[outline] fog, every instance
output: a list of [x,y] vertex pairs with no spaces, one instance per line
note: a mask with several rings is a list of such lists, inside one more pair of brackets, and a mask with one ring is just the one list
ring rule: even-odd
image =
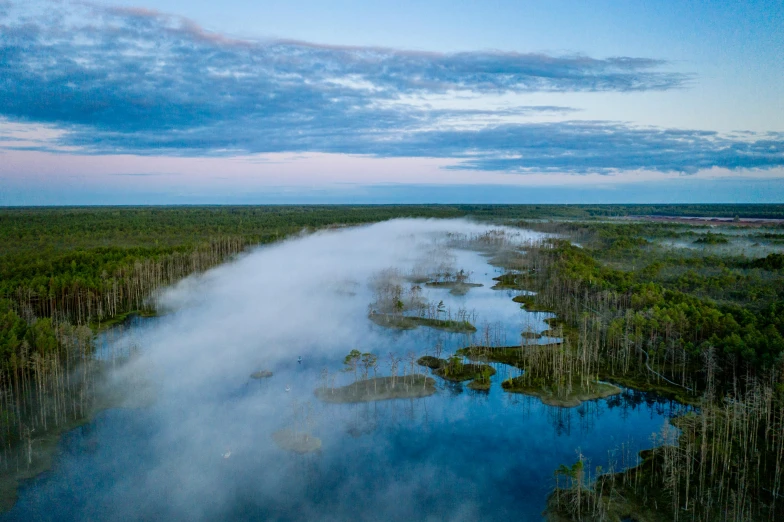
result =
[[[395,469],[395,461],[376,464],[376,473],[387,467],[393,475],[368,484],[368,476],[354,476],[346,471],[351,454],[342,454],[346,430],[364,429],[346,404],[324,408],[313,396],[322,367],[335,373],[352,347],[384,357],[387,352],[411,347],[397,343],[395,334],[371,324],[367,317],[373,283],[385,270],[433,272],[457,261],[446,249],[447,234],[482,234],[492,227],[462,220],[395,220],[374,225],[318,232],[256,249],[212,271],[185,279],[156,298],[165,315],[129,335],[140,350],[116,372],[111,386],[124,390],[133,405],[134,395],[144,397],[144,429],[134,420],[127,436],[134,437],[133,430],[147,430],[151,437],[143,446],[146,471],[115,474],[117,482],[94,493],[119,517],[156,516],[194,519],[244,515],[236,509],[259,509],[256,515],[284,519],[345,519],[347,515],[424,518],[417,500],[406,500],[411,495],[422,496],[434,479],[458,486],[466,481],[424,459],[417,468]],[[325,440],[320,455],[291,455],[272,444],[269,433],[308,415],[308,429]],[[464,502],[447,506],[434,501],[433,516],[457,519],[477,517],[470,496]],[[423,343],[457,335],[419,328]],[[275,376],[261,381],[248,380],[251,373],[262,368],[273,371]],[[429,399],[401,406],[414,419]],[[520,244],[540,235],[506,230]],[[317,491],[312,491],[308,465],[319,469]],[[332,483],[324,475],[334,470],[342,483]],[[347,374],[337,376],[338,385],[351,380]],[[390,374],[382,359],[379,375]],[[418,346],[418,356],[433,347]],[[375,459],[386,453],[374,447]],[[372,444],[385,444],[383,439],[374,438]],[[398,408],[382,403],[377,408]],[[425,414],[438,418],[437,410]]]
[[[368,352],[378,340],[368,338],[367,308],[372,298],[369,286],[373,279],[387,269],[430,271],[438,269],[445,257],[455,263],[439,246],[446,243],[446,234],[480,234],[492,228],[462,220],[394,220],[370,226],[320,232],[257,249],[235,261],[201,275],[186,279],[159,297],[158,307],[172,314],[142,339],[145,363],[153,364],[154,381],[160,382],[167,394],[190,396],[194,393],[213,393],[212,388],[245,377],[254,369],[303,356],[309,359],[337,356],[341,358],[353,347]],[[506,230],[520,242],[540,236],[533,232],[522,235],[520,230]]]

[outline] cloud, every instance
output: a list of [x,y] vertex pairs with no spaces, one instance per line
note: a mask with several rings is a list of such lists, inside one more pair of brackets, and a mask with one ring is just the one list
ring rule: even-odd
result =
[[26,145],[25,150],[59,150],[63,147],[78,147],[78,152],[195,155],[227,155],[276,152],[317,152],[463,159],[456,168],[515,171],[605,172],[627,168],[687,172],[717,166],[732,168],[763,168],[784,164],[781,136],[750,135],[725,137],[703,132],[635,128],[625,124],[604,122],[533,123],[522,121],[531,116],[566,114],[576,110],[568,107],[534,106],[468,109],[448,108],[434,109],[428,102],[434,97],[466,96],[485,99],[503,94],[540,92],[655,91],[683,88],[689,83],[689,75],[666,71],[668,63],[657,59],[628,57],[594,58],[585,56],[483,51],[439,53],[368,47],[329,46],[296,41],[249,41],[209,32],[187,19],[144,9],[33,1],[13,4],[0,13],[0,116],[10,121],[48,124],[65,132],[41,145]]
[[459,131],[440,131],[420,133],[413,139],[402,139],[380,154],[404,156],[424,156],[430,151],[437,150],[452,157],[465,158],[462,162],[448,168],[519,172],[534,171],[540,172],[553,171],[583,173],[628,170],[648,170],[691,173],[715,167],[731,169],[744,168],[770,168],[784,165],[784,135],[780,133],[769,133],[742,140],[721,136],[717,132],[636,127],[618,123],[574,121],[570,122],[515,124],[493,126],[469,132]]
[[177,176],[182,174],[174,172],[172,173],[156,172],[134,172],[132,173],[112,173],[106,174],[110,176],[133,177],[152,177],[173,176]]
[[398,131],[364,128],[361,122],[348,122],[330,127],[329,122],[315,122],[304,130],[300,128],[249,126],[239,128],[232,122],[220,123],[211,128],[187,132],[174,132],[163,135],[145,130],[131,134],[103,133],[97,145],[93,131],[77,131],[66,136],[67,143],[84,149],[131,151],[142,154],[164,150],[171,153],[204,155],[211,154],[298,152],[315,152],[366,155],[382,158],[397,157],[442,158],[459,159],[457,163],[445,168],[454,169],[523,173],[530,172],[606,173],[627,170],[691,173],[716,167],[730,169],[765,169],[784,166],[784,136],[780,133],[756,134],[739,139],[708,131],[640,127],[614,122],[569,121],[544,123],[517,123],[486,126],[475,128]]
[[403,95],[419,95],[466,91],[476,94],[545,91],[620,91],[669,89],[683,85],[684,75],[655,71],[662,63],[655,60],[627,58],[595,59],[583,56],[552,57],[547,55],[492,52],[472,52],[449,54],[404,51],[392,49],[326,46],[294,41],[255,42],[235,40],[209,33],[186,20],[145,10],[91,7],[91,23],[65,23],[63,17],[5,18],[0,39],[3,55],[0,112],[9,117],[62,124],[87,125],[104,131],[169,130],[195,129],[232,119],[279,125],[301,125],[313,119],[377,116],[381,124],[412,124],[422,112],[385,109],[382,104],[396,101]]

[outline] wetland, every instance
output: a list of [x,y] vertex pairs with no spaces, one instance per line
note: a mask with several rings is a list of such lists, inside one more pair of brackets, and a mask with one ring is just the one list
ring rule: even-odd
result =
[[[755,292],[759,328],[773,344],[779,329],[763,287],[777,288],[776,266],[739,259],[727,266],[726,248],[763,233],[752,231],[736,240],[733,232],[647,225],[630,240],[611,225],[533,222],[507,226],[469,221],[408,219],[312,233],[249,250],[155,291],[140,313],[89,338],[53,327],[53,339],[68,339],[81,364],[20,387],[31,392],[29,430],[7,440],[3,455],[6,520],[156,519],[450,519],[655,520],[656,504],[696,518],[695,495],[718,502],[737,519],[774,520],[781,470],[781,360],[774,347],[752,348],[760,361],[743,364],[732,391],[728,347],[755,343],[748,322],[741,333],[728,322],[745,320],[733,307],[742,289]],[[773,456],[741,490],[731,475],[713,491],[709,462],[737,454]],[[590,238],[598,237],[613,261],[592,254]],[[712,256],[724,258],[726,264],[695,272],[696,261],[711,263]],[[49,422],[63,427],[45,437],[37,435]],[[753,358],[738,347],[737,357]],[[3,411],[9,424],[10,400]],[[36,335],[48,335],[43,324]]]

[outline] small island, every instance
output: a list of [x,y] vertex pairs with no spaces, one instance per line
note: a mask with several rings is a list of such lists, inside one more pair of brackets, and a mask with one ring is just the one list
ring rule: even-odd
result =
[[262,370],[252,373],[250,376],[251,379],[257,379],[255,380],[269,378],[273,376],[273,372],[268,370]]
[[381,377],[361,380],[346,386],[334,388],[325,386],[317,389],[315,393],[316,397],[325,402],[337,404],[371,402],[396,399],[405,399],[422,398],[432,395],[436,392],[435,380],[428,376],[416,375]]
[[493,280],[498,282],[490,289],[497,290],[520,290],[519,278],[522,279],[521,274],[514,272],[509,272],[493,278]]
[[419,326],[425,326],[450,332],[457,333],[469,333],[476,332],[476,327],[467,320],[457,321],[459,320],[439,319],[395,314],[379,313],[372,313],[368,316],[374,323],[387,328],[406,329],[413,329]]
[[458,296],[466,295],[471,288],[482,287],[483,285],[479,283],[474,283],[458,281],[435,281],[431,282],[427,282],[426,287],[442,288],[446,288],[450,289],[450,294]]
[[[522,345],[516,345],[512,346],[495,347],[481,346],[472,346],[459,349],[455,354],[463,356],[475,361],[492,362],[500,363],[523,369],[523,351],[524,349]],[[555,344],[532,344],[527,346],[538,348],[552,346]]]
[[539,304],[536,299],[536,295],[532,294],[520,294],[522,295],[515,296],[512,300],[517,303],[522,304],[526,311],[533,312],[553,312],[552,308]]
[[450,294],[460,296],[466,295],[471,288],[482,287],[482,284],[470,282],[471,273],[462,269],[452,273],[449,272],[438,274],[438,278],[426,283],[426,287],[445,288],[450,289]]
[[280,449],[300,454],[304,454],[314,452],[320,450],[322,446],[322,442],[319,438],[303,432],[299,432],[289,429],[283,429],[272,433],[273,440]]
[[621,389],[613,385],[600,382],[592,382],[587,385],[578,386],[567,388],[563,386],[549,385],[544,384],[540,386],[529,384],[525,378],[522,376],[502,381],[502,388],[506,391],[512,393],[521,393],[539,398],[545,405],[567,408],[579,406],[583,402],[607,397],[621,393]]
[[443,359],[431,356],[423,356],[417,362],[419,365],[427,367],[433,370],[433,374],[443,379],[454,382],[472,381],[468,384],[469,388],[476,390],[488,390],[490,386],[490,377],[496,373],[495,369],[487,364],[473,363],[464,363],[461,356],[456,355],[447,359]]

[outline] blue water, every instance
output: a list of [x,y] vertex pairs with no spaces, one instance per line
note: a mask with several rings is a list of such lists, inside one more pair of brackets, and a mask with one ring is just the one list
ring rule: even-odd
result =
[[[248,380],[250,370],[183,393],[162,391],[155,402],[144,407],[106,410],[88,424],[64,435],[52,469],[20,487],[18,503],[1,520],[541,520],[547,496],[554,484],[553,471],[562,464],[573,464],[583,454],[591,469],[635,465],[637,451],[652,446],[651,434],[660,432],[669,417],[683,411],[684,407],[653,395],[626,390],[622,394],[567,409],[543,405],[537,398],[503,392],[499,382],[520,372],[499,364],[490,392],[478,392],[439,380],[437,394],[426,398],[361,404],[322,404],[312,396],[325,366],[341,385],[351,381],[348,374],[337,374],[348,346],[321,353],[303,344],[289,357],[274,360],[270,367],[276,374],[268,380]],[[457,252],[458,264],[474,272],[474,281],[485,284],[463,296],[451,296],[446,289],[427,289],[428,297],[442,300],[453,309],[464,307],[477,310],[481,335],[486,324],[504,344],[515,344],[522,328],[546,329],[545,314],[528,314],[512,301],[508,292],[490,290],[496,273],[478,253]],[[445,355],[472,340],[466,336],[424,328],[394,332],[374,325],[362,314],[352,328],[361,329],[375,354],[424,352],[441,341]],[[283,451],[272,442],[272,432],[295,425],[322,439],[321,451],[303,456]],[[369,295],[360,293],[357,310],[365,306]],[[167,320],[157,319],[154,328],[167,329]]]
[[[553,484],[553,471],[561,464],[574,463],[578,450],[596,466],[607,468],[611,457],[621,464],[620,446],[625,442],[632,451],[650,446],[649,435],[660,430],[665,418],[679,410],[678,406],[650,395],[629,391],[610,399],[594,401],[572,409],[549,408],[534,398],[506,394],[496,386],[487,393],[464,391],[460,386],[442,386],[438,395],[418,400],[399,400],[368,404],[318,406],[321,424],[312,432],[324,441],[320,454],[303,455],[287,454],[272,446],[268,435],[280,424],[261,418],[248,418],[246,428],[256,434],[255,443],[249,443],[244,430],[229,422],[223,440],[243,440],[242,445],[232,445],[230,459],[223,459],[217,450],[204,454],[202,460],[160,469],[157,454],[177,455],[179,441],[171,438],[158,426],[156,410],[110,410],[98,416],[93,422],[64,436],[55,468],[23,486],[18,503],[4,520],[209,519],[340,520],[427,519],[540,520],[545,499]],[[261,386],[249,393],[275,393]],[[209,470],[200,478],[200,469]]]

